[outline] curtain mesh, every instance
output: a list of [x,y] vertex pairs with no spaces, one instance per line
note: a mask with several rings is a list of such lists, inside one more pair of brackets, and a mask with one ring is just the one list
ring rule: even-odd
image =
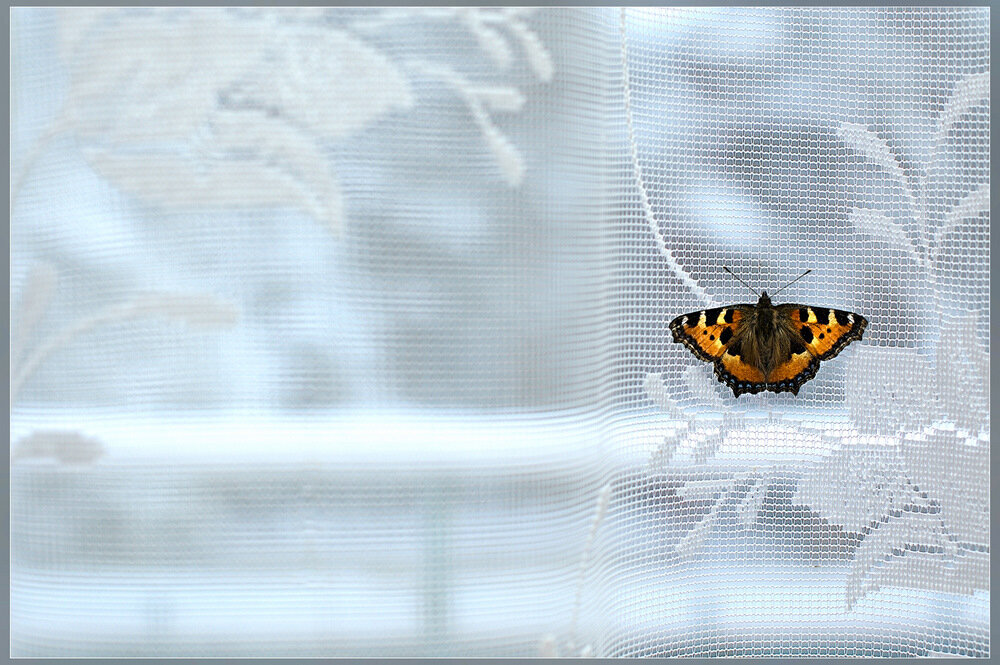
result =
[[[989,656],[989,8],[641,9],[17,9],[11,11],[11,652],[13,656]],[[797,390],[738,395],[670,333],[674,317],[773,294],[809,269],[774,302],[843,310],[868,319],[864,333]]]

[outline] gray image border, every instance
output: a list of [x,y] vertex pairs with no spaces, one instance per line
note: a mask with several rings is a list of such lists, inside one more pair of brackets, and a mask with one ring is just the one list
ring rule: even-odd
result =
[[[664,6],[687,7],[703,6],[836,7],[866,6],[991,7],[991,3],[985,0],[974,2],[959,2],[924,0],[912,0],[908,2],[774,2],[764,5],[726,0],[711,2],[684,0],[666,3],[654,2],[611,3],[607,2],[543,2],[466,3],[460,2],[420,3],[399,1],[366,3],[332,2],[319,3],[309,0],[301,2],[276,3],[200,2],[180,2],[165,0],[154,4],[158,6],[179,6],[184,7],[265,5],[283,7],[316,6],[345,7],[368,6],[487,6],[604,7],[641,7]],[[257,663],[311,663],[325,661],[379,663],[421,663],[445,660],[503,663],[543,662],[551,659],[477,658],[267,658],[253,658]],[[68,0],[61,2],[9,3],[5,16],[8,63],[6,74],[8,81],[8,126],[10,122],[10,18],[12,10],[21,7],[46,7],[137,6],[137,4],[111,0],[103,2],[81,2],[77,0]],[[168,658],[114,658],[115,662],[153,664],[167,659],[195,663],[207,663],[222,660],[250,660],[234,657],[213,659]],[[9,459],[8,455],[7,492],[3,493],[6,507],[6,554],[8,571],[10,571],[10,524]],[[55,665],[84,662],[100,662],[113,659],[91,658],[60,658],[46,659],[18,658],[13,661],[44,661]],[[8,324],[6,336],[8,348],[10,344],[10,219],[8,219],[7,253],[8,257],[7,284]],[[717,658],[682,659],[686,663],[745,662],[745,659]],[[994,492],[991,498],[991,528],[995,530],[997,497]],[[821,660],[829,662],[857,663],[875,659],[830,658]],[[1000,264],[993,250],[991,236],[991,292],[993,287],[992,273]],[[990,311],[990,330],[997,328],[1000,314]],[[5,402],[8,406],[8,451],[10,447],[9,382]],[[806,659],[769,659],[753,659],[757,662],[786,662]],[[918,659],[922,663],[952,662],[943,658]],[[998,462],[991,459],[991,478],[997,478]],[[7,613],[10,618],[10,576],[8,576]],[[667,662],[680,659],[641,659],[641,662]],[[997,377],[997,366],[994,362],[991,366],[991,381]],[[991,196],[995,197],[997,192],[991,174]],[[10,646],[10,621],[4,629]],[[5,137],[10,155],[10,132]],[[997,404],[997,399],[991,396],[991,408]],[[991,633],[995,621],[991,610]],[[6,361],[9,376],[10,360],[8,355]],[[8,160],[8,182],[10,178],[10,164]],[[991,70],[993,64],[991,35]],[[991,160],[995,153],[991,144]],[[994,564],[991,559],[991,576]],[[912,659],[892,659],[907,661]]]

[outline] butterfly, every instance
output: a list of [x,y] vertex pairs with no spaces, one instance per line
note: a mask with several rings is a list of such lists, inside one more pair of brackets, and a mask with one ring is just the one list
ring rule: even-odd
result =
[[[713,362],[718,380],[730,387],[736,397],[744,393],[755,394],[765,390],[797,394],[801,386],[816,375],[821,361],[833,358],[852,341],[861,339],[868,322],[862,315],[842,310],[794,304],[774,305],[766,291],[760,293],[757,304],[739,304],[684,314],[674,319],[669,325],[674,341],[682,343],[701,360]],[[747,284],[724,266],[725,270],[749,288]],[[779,292],[810,272],[805,272]]]

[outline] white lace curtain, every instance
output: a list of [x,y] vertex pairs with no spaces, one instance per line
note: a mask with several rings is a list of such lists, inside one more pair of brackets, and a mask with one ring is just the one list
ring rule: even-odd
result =
[[[628,656],[989,655],[989,8],[642,9],[18,9],[11,11],[11,651],[14,656]],[[822,367],[798,392],[735,396],[666,327],[681,313],[755,300],[722,266],[770,293],[812,268],[778,300],[856,312],[870,321],[864,336]]]

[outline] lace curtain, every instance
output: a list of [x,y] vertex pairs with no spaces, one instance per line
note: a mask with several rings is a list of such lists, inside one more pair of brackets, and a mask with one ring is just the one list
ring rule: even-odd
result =
[[[642,9],[16,9],[11,11],[11,651],[13,656],[630,656],[989,655],[989,8]],[[735,395],[667,329],[678,314],[756,300],[722,265],[759,290],[772,292],[812,268],[775,300],[856,312],[870,321],[864,337],[827,362],[797,393]]]

